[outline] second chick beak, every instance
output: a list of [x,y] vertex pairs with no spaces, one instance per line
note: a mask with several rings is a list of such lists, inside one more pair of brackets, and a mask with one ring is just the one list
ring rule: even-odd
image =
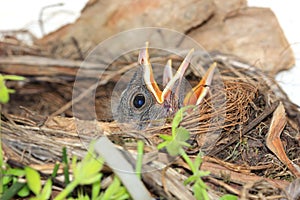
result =
[[[186,70],[190,63],[194,49],[191,49],[187,55],[178,69],[174,76],[173,76],[171,64],[171,60],[169,60],[165,68],[163,78],[163,84],[164,88],[162,92],[155,80],[151,64],[149,59],[148,46],[148,42],[146,42],[146,47],[140,51],[138,61],[143,67],[143,78],[147,88],[152,93],[158,104],[162,104],[170,111],[176,111],[181,106],[173,104],[177,104],[173,98],[178,99],[182,96],[180,88],[182,85],[182,81]],[[216,63],[213,63],[208,70],[201,80],[192,90],[188,92],[183,101],[183,106],[192,105],[199,105],[207,94],[209,90],[209,86],[211,85],[216,67]]]

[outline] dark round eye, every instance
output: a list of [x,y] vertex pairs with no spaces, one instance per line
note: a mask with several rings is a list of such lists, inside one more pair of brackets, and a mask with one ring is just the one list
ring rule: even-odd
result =
[[145,96],[143,94],[139,94],[135,96],[133,100],[133,104],[135,108],[141,108],[145,103]]

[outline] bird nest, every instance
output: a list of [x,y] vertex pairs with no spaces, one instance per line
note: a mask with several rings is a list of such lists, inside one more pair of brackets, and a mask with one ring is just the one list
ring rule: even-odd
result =
[[[292,103],[278,85],[275,80],[254,67],[242,61],[235,57],[212,52],[209,59],[200,56],[198,65],[204,69],[212,63],[216,61],[220,74],[219,79],[220,83],[212,86],[209,94],[197,108],[184,117],[180,124],[191,132],[191,138],[189,142],[192,147],[185,149],[192,158],[200,151],[206,153],[201,169],[211,171],[212,176],[203,179],[211,186],[211,197],[215,197],[223,191],[228,191],[246,198],[275,197],[285,196],[284,189],[297,175],[282,158],[271,150],[266,139],[271,132],[276,130],[275,122],[278,117],[285,121],[280,138],[285,152],[289,160],[296,165],[300,166],[299,119],[298,107]],[[86,152],[87,143],[96,138],[105,135],[124,151],[136,153],[136,140],[145,140],[145,155],[155,155],[155,161],[167,168],[157,172],[160,178],[151,177],[148,173],[143,178],[147,185],[152,187],[153,193],[158,196],[173,197],[180,199],[189,197],[190,188],[185,192],[185,186],[181,185],[179,192],[175,189],[180,181],[189,173],[186,165],[180,158],[172,159],[163,152],[158,152],[154,147],[161,141],[159,134],[163,133],[171,134],[171,120],[166,120],[166,123],[140,131],[121,129],[117,123],[113,121],[110,112],[110,104],[103,104],[103,99],[109,98],[118,78],[126,71],[137,66],[136,59],[136,53],[128,57],[119,59],[111,64],[110,71],[98,87],[96,94],[96,107],[99,121],[89,121],[72,118],[71,104],[73,80],[61,78],[57,81],[32,80],[22,87],[22,91],[13,96],[10,106],[15,106],[13,112],[11,107],[4,107],[2,118],[2,135],[4,152],[8,163],[18,166],[31,164],[45,173],[49,171],[55,162],[60,161],[63,147],[67,147],[68,154],[83,157]],[[171,57],[175,65],[181,62],[182,58],[175,55],[168,55],[162,56],[158,53],[151,58],[164,64]],[[200,79],[199,69],[192,67],[187,73],[187,77],[192,83]],[[39,96],[29,95],[32,91],[40,94]],[[149,158],[148,163],[153,162],[153,158]],[[278,111],[283,104],[283,111]],[[39,113],[32,110],[39,110]]]

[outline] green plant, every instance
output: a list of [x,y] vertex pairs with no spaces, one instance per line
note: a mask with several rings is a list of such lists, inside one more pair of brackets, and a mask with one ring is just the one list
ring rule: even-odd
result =
[[30,191],[30,190],[25,182],[19,182],[19,179],[24,177],[25,175],[25,170],[16,168],[11,168],[7,165],[5,170],[3,171],[4,173],[2,181],[3,181],[3,193],[4,191],[2,198],[4,200],[8,200],[12,198],[13,196],[17,195],[21,197],[25,197],[29,195]]
[[[35,199],[44,200],[49,199],[52,191],[52,183],[51,178],[48,179],[44,185],[43,189],[40,175],[37,171],[29,167],[25,167],[25,169],[12,168],[8,167],[4,172],[5,173],[3,178],[4,188],[4,193],[2,197],[3,200],[8,200],[12,198],[16,195],[20,196],[21,197],[27,197],[30,195],[30,191],[32,191],[35,195],[35,197],[30,199]],[[20,179],[25,177],[27,181],[28,182],[20,182],[19,178]]]
[[122,186],[120,181],[118,177],[116,176],[115,176],[113,181],[110,185],[105,191],[99,198],[99,200],[114,199],[119,200],[128,199],[130,197],[125,187]]
[[160,149],[166,147],[168,153],[173,156],[181,155],[190,168],[192,173],[192,175],[187,178],[184,182],[184,184],[191,184],[193,189],[194,195],[197,199],[202,199],[207,200],[209,199],[207,189],[208,188],[201,178],[205,176],[209,175],[210,171],[204,171],[200,170],[200,166],[202,162],[202,155],[198,154],[193,162],[186,153],[182,147],[187,147],[191,146],[186,142],[190,137],[190,132],[183,127],[179,126],[187,110],[192,108],[192,106],[188,106],[180,109],[176,114],[173,120],[172,125],[172,132],[171,136],[169,135],[161,134],[160,136],[165,142],[160,143],[157,148]]
[[[96,200],[100,200],[113,199],[117,200],[128,199],[129,195],[125,187],[121,185],[119,178],[115,176],[112,183],[109,186],[104,192],[101,192],[101,179],[103,175],[100,171],[103,165],[103,159],[96,155],[94,151],[94,142],[92,142],[89,149],[87,154],[81,162],[77,162],[77,158],[74,156],[72,160],[72,168],[74,179],[68,184],[64,190],[55,197],[55,200],[60,200],[65,199],[68,195],[72,193],[77,186],[82,185],[92,185],[91,199],[88,195],[82,193],[82,192],[78,194],[78,199],[83,199],[90,200],[88,199]],[[67,161],[66,153],[65,151],[65,158]]]
[[6,80],[18,81],[25,80],[25,78],[20,76],[12,75],[4,75],[0,74],[0,200],[2,197],[2,195],[4,191],[4,173],[5,175],[4,166],[2,147],[2,139],[1,126],[1,122],[2,104],[3,104],[7,103],[9,100],[9,94],[16,92],[12,89],[7,88],[6,84]]
[[[201,178],[207,176],[211,173],[208,171],[199,170],[201,165],[203,156],[201,152],[195,157],[194,161],[191,160],[182,147],[188,147],[191,145],[186,142],[190,137],[189,131],[184,128],[180,126],[180,121],[181,122],[183,118],[187,113],[186,111],[193,108],[195,106],[188,106],[182,108],[176,113],[172,122],[172,126],[171,135],[164,134],[160,134],[160,136],[164,141],[157,146],[158,149],[166,148],[167,152],[172,156],[180,155],[188,165],[192,173],[192,175],[187,178],[184,182],[185,185],[189,184],[192,186],[194,195],[196,199],[201,200],[210,200],[207,192],[208,187]],[[221,197],[221,200],[235,200],[238,198],[233,195],[225,195]]]
[[234,195],[228,194],[226,194],[222,196],[219,200],[238,200],[238,197]]
[[11,75],[4,75],[0,74],[0,103],[7,103],[9,100],[9,94],[14,93],[15,91],[15,90],[7,88],[5,84],[6,80],[16,81],[20,81],[25,80],[25,78],[21,76]]
[[[100,188],[101,188],[100,184],[100,180],[96,182],[92,185],[92,193],[91,197],[83,192],[82,191],[78,192],[77,199],[78,200],[109,200],[107,199],[114,200],[122,200],[129,199],[130,197],[126,189],[122,186],[120,181],[119,178],[115,176],[112,182],[109,186],[104,192],[100,193]],[[73,198],[69,198],[69,200],[73,200]]]
[[207,192],[208,186],[206,185],[202,179],[202,177],[207,176],[211,173],[208,171],[206,171],[200,170],[200,166],[202,162],[202,157],[201,153],[198,154],[195,159],[193,163],[188,156],[187,156],[185,152],[182,156],[187,163],[191,169],[192,173],[192,175],[187,178],[184,182],[185,185],[190,184],[191,184],[193,188],[194,196],[197,198],[195,199],[200,199],[209,200],[209,197]]
[[29,167],[25,167],[25,171],[26,175],[27,184],[29,188],[36,196],[36,197],[30,199],[35,200],[45,200],[49,199],[52,191],[52,182],[50,178],[48,179],[44,185],[43,189],[42,186],[40,175],[37,171]]
[[69,170],[69,162],[67,154],[67,150],[66,147],[63,147],[62,154],[63,170],[64,175],[64,179],[65,185],[68,185],[70,183]]
[[188,106],[181,108],[176,114],[172,122],[172,126],[171,135],[164,134],[160,134],[160,136],[164,141],[157,146],[158,149],[166,148],[168,153],[172,156],[175,156],[182,153],[182,151],[184,152],[183,148],[181,147],[188,147],[191,145],[186,142],[190,137],[190,134],[188,130],[187,130],[183,127],[179,126],[180,122],[181,122],[186,111],[187,110],[193,108],[193,106]]
[[102,158],[96,156],[94,152],[93,144],[92,144],[89,149],[88,153],[87,154],[82,161],[77,163],[77,157],[75,156],[73,157],[72,162],[72,168],[74,179],[73,181],[69,183],[65,189],[59,194],[57,195],[55,199],[57,200],[61,200],[66,198],[78,185],[87,185],[92,184],[100,180],[102,176],[102,173],[99,173],[103,165],[103,159],[100,159]]
[[[54,198],[55,200],[70,199],[75,199],[68,196],[80,185],[90,185],[92,189],[90,196],[82,192],[78,192],[77,199],[96,200],[104,200],[108,199],[117,200],[129,199],[130,197],[126,189],[121,183],[118,177],[114,176],[112,183],[105,190],[101,192],[101,179],[103,175],[100,170],[102,169],[103,163],[103,159],[95,155],[93,147],[95,143],[91,143],[89,150],[87,154],[82,161],[78,162],[76,157],[74,156],[72,160],[72,168],[74,179]],[[55,178],[59,165],[60,164],[56,164],[51,175],[42,187],[42,180],[39,173],[35,170],[29,167],[25,167],[25,169],[9,168],[4,171],[5,175],[3,179],[5,191],[1,199],[8,200],[17,195],[21,197],[28,197],[31,191],[35,196],[30,199],[35,200],[44,200],[49,199],[52,192],[52,183],[51,179]],[[65,148],[63,151],[64,163],[68,158]],[[19,178],[26,178],[26,182],[19,182]]]
[[142,171],[142,167],[143,155],[143,151],[144,145],[143,141],[141,141],[139,140],[137,144],[137,154],[138,152],[137,156],[136,167],[136,172],[137,176],[141,179]]

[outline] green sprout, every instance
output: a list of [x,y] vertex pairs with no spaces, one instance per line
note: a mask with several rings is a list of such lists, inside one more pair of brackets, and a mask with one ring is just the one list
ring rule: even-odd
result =
[[40,174],[35,170],[29,167],[25,167],[26,176],[27,184],[29,188],[36,196],[36,197],[30,199],[33,200],[45,200],[49,199],[52,191],[52,183],[51,178],[48,179],[44,185],[43,189],[42,187]]
[[141,180],[142,176],[142,167],[143,155],[143,151],[144,145],[143,141],[139,140],[137,144],[137,149],[138,155],[137,153],[136,169],[136,173],[137,175]]
[[200,170],[200,166],[202,162],[202,155],[198,154],[193,162],[186,153],[182,147],[188,147],[191,145],[186,142],[190,137],[190,134],[188,130],[183,127],[179,126],[187,110],[193,108],[193,106],[188,106],[180,109],[176,114],[173,120],[172,125],[172,135],[161,134],[160,137],[165,141],[161,143],[156,147],[159,149],[166,147],[167,152],[172,156],[181,155],[182,157],[191,169],[192,175],[185,180],[183,184],[191,184],[193,189],[194,195],[196,199],[200,199],[209,200],[207,190],[208,188],[201,178],[210,174],[210,171],[204,171]]
[[74,177],[74,180],[68,184],[66,188],[59,194],[55,197],[55,200],[60,200],[64,199],[79,185],[87,185],[92,184],[100,180],[102,176],[102,173],[99,173],[102,168],[103,164],[103,159],[100,158],[95,155],[93,146],[95,145],[93,144],[92,144],[89,149],[87,154],[82,161],[77,163],[77,157],[75,156],[73,157],[72,162],[72,169]]
[[4,103],[2,104],[8,103],[9,99],[9,94],[15,93],[15,90],[7,88],[6,83],[5,85],[6,80],[17,81],[21,81],[25,80],[25,77],[13,75],[4,75],[0,74],[0,103]]
[[[160,136],[164,141],[157,146],[158,149],[166,148],[167,152],[172,156],[180,155],[188,165],[192,173],[192,175],[187,178],[184,182],[185,186],[186,185],[190,184],[192,187],[194,195],[197,200],[209,200],[208,191],[207,193],[208,187],[201,178],[207,176],[211,173],[208,171],[199,170],[202,163],[202,158],[203,156],[201,151],[195,158],[194,161],[191,160],[182,147],[191,147],[186,141],[190,138],[190,133],[186,128],[179,126],[184,117],[187,113],[186,111],[195,107],[193,106],[187,106],[182,108],[176,113],[174,118],[172,122],[172,132],[171,136],[166,134],[160,134]],[[235,196],[230,194],[226,194],[219,199],[222,200],[237,200],[237,196]]]
[[188,130],[187,130],[183,127],[178,127],[184,116],[186,114],[185,111],[192,108],[194,106],[188,106],[180,109],[176,114],[172,122],[172,135],[162,134],[159,135],[164,141],[157,146],[158,149],[162,149],[162,148],[166,147],[167,151],[171,156],[175,156],[181,153],[182,146],[183,147],[190,147],[190,145],[186,141],[190,138],[190,134]]

